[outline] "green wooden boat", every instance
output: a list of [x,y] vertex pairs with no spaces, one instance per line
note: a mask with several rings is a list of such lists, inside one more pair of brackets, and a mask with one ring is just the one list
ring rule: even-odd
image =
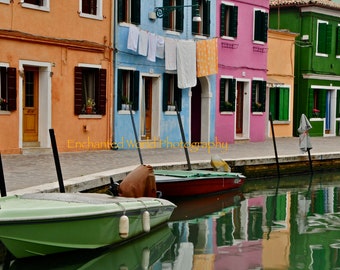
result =
[[38,193],[18,196],[12,196],[0,198],[0,239],[6,247],[15,257],[20,258],[39,255],[44,255],[80,249],[95,249],[126,241],[139,235],[147,233],[153,228],[168,221],[176,205],[166,200],[157,198],[134,198],[114,197],[104,194],[74,193]]

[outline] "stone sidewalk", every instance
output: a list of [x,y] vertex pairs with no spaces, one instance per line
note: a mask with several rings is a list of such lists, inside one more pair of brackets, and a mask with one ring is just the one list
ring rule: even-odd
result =
[[[109,183],[110,177],[119,180],[141,163],[137,149],[123,150],[112,150],[64,153],[59,153],[61,168],[65,187],[67,192],[82,190]],[[7,194],[21,194],[26,192],[49,191],[58,190],[58,182],[52,150],[51,153],[23,155],[2,155],[3,168],[6,184]],[[212,154],[217,154],[226,161],[234,161],[240,164],[276,163],[273,139],[269,138],[263,142],[244,142],[240,141],[234,144],[217,144],[194,146],[188,149],[191,164],[193,168],[205,167],[209,166]],[[155,167],[166,166],[178,166],[182,168],[187,168],[187,162],[184,149],[180,146],[173,146],[168,148],[154,149],[141,149],[143,164],[149,164]],[[330,159],[340,159],[340,137],[311,137],[313,149],[310,150],[313,160]],[[297,161],[303,159],[309,160],[307,153],[301,153],[299,149],[299,138],[275,138],[279,162]]]

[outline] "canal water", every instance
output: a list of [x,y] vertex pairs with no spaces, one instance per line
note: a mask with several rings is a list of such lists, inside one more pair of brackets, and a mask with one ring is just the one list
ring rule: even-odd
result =
[[19,260],[5,259],[0,269],[114,269],[127,270],[135,269],[170,270],[211,270],[288,269],[329,270],[340,269],[340,172],[282,177],[278,179],[249,180],[240,191],[234,191],[216,195],[177,201],[177,207],[169,223],[153,232],[134,241],[115,248],[111,248],[93,252],[73,252],[69,254]]

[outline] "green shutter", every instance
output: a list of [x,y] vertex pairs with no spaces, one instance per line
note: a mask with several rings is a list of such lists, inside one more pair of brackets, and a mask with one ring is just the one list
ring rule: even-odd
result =
[[262,37],[261,41],[266,42],[267,42],[268,30],[268,13],[263,12],[262,15]]
[[273,121],[274,120],[278,120],[277,114],[277,110],[276,99],[278,89],[276,88],[270,88],[269,93],[269,112],[271,113]]
[[[169,14],[164,14],[162,19],[163,29],[170,29],[170,14],[168,13]],[[170,0],[163,0],[163,7],[166,6],[170,6]]]
[[126,7],[125,4],[125,0],[118,0],[118,22],[123,22],[125,19],[125,11]]
[[289,89],[287,88],[279,88],[279,120],[283,121],[287,121],[289,118]]
[[337,93],[336,109],[336,117],[339,118],[340,116],[340,90],[338,90]]
[[[175,84],[174,95],[174,99],[177,106],[177,110],[180,112],[182,109],[182,89],[178,88],[177,84]],[[174,76],[174,80],[176,83],[177,79],[177,74],[175,74]]]
[[230,27],[230,34],[228,34],[232,37],[237,37],[238,18],[238,8],[237,6],[233,6],[231,10]]
[[220,104],[219,109],[220,107],[220,112],[224,111],[226,110],[225,105],[225,91],[226,79],[221,78],[220,81]]
[[[176,10],[176,30],[179,32],[183,32],[183,28],[184,12],[184,8],[180,8]],[[183,1],[184,0],[177,0],[176,2],[176,6],[182,6],[184,4]]]
[[320,117],[323,118],[325,117],[326,108],[327,92],[328,91],[323,90],[319,90],[319,100],[318,104],[319,108],[318,108],[320,111]]
[[256,103],[256,86],[258,82],[256,81],[252,81],[252,85],[251,98],[251,108],[252,112],[256,112],[257,110],[255,103]]
[[235,107],[236,93],[236,79],[229,79],[229,83],[228,96],[228,100],[231,104],[232,102],[232,111],[235,111]]
[[8,109],[9,111],[13,111],[16,110],[17,103],[16,100],[17,94],[16,81],[16,77],[17,71],[16,73],[16,68],[12,68],[10,67],[8,68],[7,69],[7,89],[8,97],[7,95],[8,101]]
[[[195,21],[191,20],[192,22],[192,33],[194,34],[198,34],[199,32],[199,22],[193,22]],[[195,15],[196,11],[196,7],[194,6],[192,6],[192,18],[193,20],[193,18]]]
[[226,34],[225,23],[226,17],[225,19],[226,13],[226,7],[227,9],[226,5],[222,4],[221,3],[220,10],[220,36],[225,36]]
[[130,101],[132,101],[132,108],[135,112],[136,111],[139,109],[139,82],[140,72],[138,71],[134,71],[133,74],[133,80],[132,89],[129,90],[132,90],[132,98],[131,95],[131,91],[130,94]]
[[124,71],[120,69],[118,69],[117,74],[117,94],[116,98],[117,102],[117,110],[121,110],[122,109],[122,105],[123,87],[123,73]]
[[309,95],[308,110],[308,116],[306,115],[308,118],[312,118],[313,116],[314,100],[314,91],[315,91],[317,90],[309,89]]
[[336,29],[336,55],[340,55],[340,28],[339,25]]
[[326,36],[326,42],[325,40],[326,46],[326,53],[329,54],[331,53],[332,39],[332,25],[330,24],[328,24],[326,28],[327,29]]
[[203,4],[203,34],[207,36],[211,35],[210,34],[210,1],[204,1]]
[[82,95],[83,94],[82,87],[82,67],[77,67],[76,65],[75,69],[74,78],[74,91],[75,89],[74,98],[74,111],[75,115],[78,115],[82,113],[83,104],[83,100]]
[[327,28],[327,24],[325,23],[319,23],[318,34],[318,47],[317,52],[320,53],[326,53],[326,42]]
[[167,111],[167,105],[169,97],[169,76],[171,76],[171,75],[164,73],[163,76],[163,104],[162,108],[163,106],[163,111]]
[[140,0],[135,0],[131,1],[131,23],[138,25],[140,24],[140,13],[141,11]]
[[266,81],[260,81],[259,97],[259,101],[262,105],[259,111],[263,112],[265,111],[266,95]]
[[255,30],[254,35],[254,40],[260,41],[261,39],[261,29],[262,31],[261,24],[262,18],[261,14],[262,12],[258,10],[256,10],[255,13],[255,23],[254,32]]

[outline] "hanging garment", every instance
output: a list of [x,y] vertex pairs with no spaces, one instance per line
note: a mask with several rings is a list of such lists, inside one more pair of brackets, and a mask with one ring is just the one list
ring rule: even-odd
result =
[[139,55],[146,56],[147,56],[148,48],[148,32],[144,30],[141,30],[139,35],[139,39],[138,50]]
[[138,41],[139,35],[139,30],[135,25],[131,25],[129,28],[128,40],[127,47],[129,49],[133,51],[137,52]]
[[197,82],[196,71],[196,46],[195,41],[186,40],[182,40],[177,42],[177,69],[178,87],[182,89],[196,86]]
[[177,61],[176,57],[177,53],[177,40],[170,38],[165,38],[165,69],[168,70],[176,70],[177,68]]
[[148,51],[147,60],[154,62],[156,62],[156,54],[157,36],[153,33],[148,33]]
[[159,59],[164,59],[165,51],[164,37],[160,36],[157,36],[156,53],[156,57],[161,58]]
[[198,41],[196,43],[196,49],[197,49],[196,53],[197,59],[196,58],[197,64],[196,63],[197,68],[197,77],[201,77],[210,75],[215,74],[217,74],[218,70],[218,66],[217,45],[217,40],[216,38],[214,39]]

